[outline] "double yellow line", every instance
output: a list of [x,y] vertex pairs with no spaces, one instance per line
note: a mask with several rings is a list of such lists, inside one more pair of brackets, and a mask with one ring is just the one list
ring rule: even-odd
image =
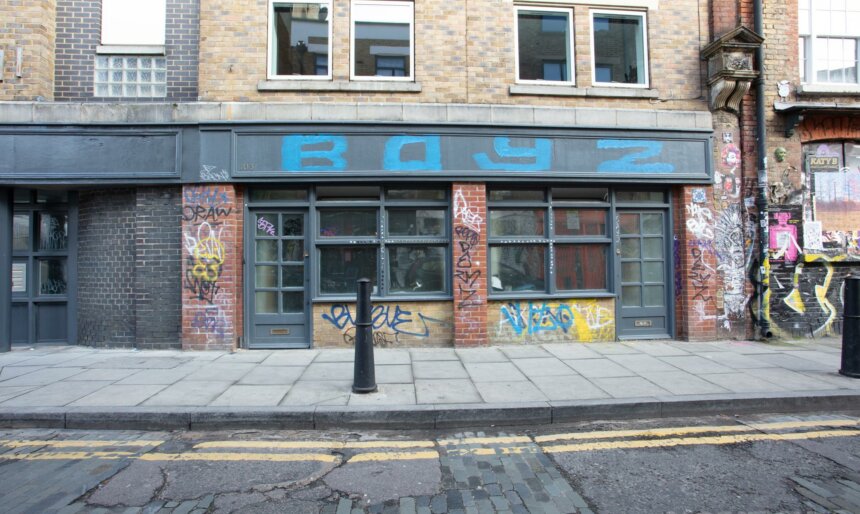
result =
[[[312,461],[337,464],[342,460],[341,451],[360,451],[347,460],[352,463],[390,461],[439,459],[438,446],[444,448],[448,456],[480,455],[507,455],[531,453],[564,453],[621,449],[657,448],[690,445],[723,445],[762,441],[784,441],[823,438],[860,436],[860,419],[826,420],[751,424],[696,426],[630,430],[576,432],[533,437],[523,436],[476,437],[450,439],[405,441],[211,441],[196,444],[190,452],[170,453],[150,451],[165,442],[161,440],[0,440],[0,446],[9,450],[0,454],[0,460],[43,460],[128,459],[163,462],[194,461],[232,462],[241,461],[284,462]],[[45,447],[55,450],[77,450],[73,451],[38,451]],[[37,451],[19,452],[14,450],[29,448]],[[306,450],[322,450],[328,453],[310,452]],[[810,431],[796,431],[804,429],[819,429]]]

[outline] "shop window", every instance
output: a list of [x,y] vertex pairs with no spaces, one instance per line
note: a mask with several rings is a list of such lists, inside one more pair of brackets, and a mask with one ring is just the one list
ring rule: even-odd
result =
[[604,86],[620,86],[647,87],[649,83],[647,56],[648,55],[646,18],[645,13],[621,11],[591,11],[592,42],[592,71],[594,84]]
[[413,2],[353,0],[351,12],[352,19],[351,36],[351,77],[366,79],[372,78],[394,80],[413,80],[413,57],[414,51],[413,30],[414,7]]
[[572,12],[568,9],[534,8],[516,7],[517,79],[522,82],[539,81],[562,82],[573,83],[573,43]]
[[798,0],[798,19],[800,78],[802,83],[858,84],[858,41],[860,41],[860,3],[851,0],[831,1]]
[[492,294],[501,295],[528,292],[547,294],[568,294],[579,291],[606,291],[608,287],[608,266],[610,239],[608,224],[609,209],[608,190],[604,188],[555,188],[548,190],[523,189],[519,190],[491,189],[489,193],[489,270]]
[[319,219],[316,241],[319,258],[319,296],[333,296],[354,295],[358,278],[368,278],[372,281],[373,293],[379,297],[416,294],[441,296],[449,294],[448,273],[450,256],[449,213],[447,194],[444,189],[415,189],[391,188],[384,191],[375,186],[319,186],[316,191],[315,210]]
[[270,0],[269,53],[269,70],[268,75],[270,79],[298,78],[303,79],[314,78],[331,79],[331,1],[309,1],[297,0],[290,2],[282,2]]

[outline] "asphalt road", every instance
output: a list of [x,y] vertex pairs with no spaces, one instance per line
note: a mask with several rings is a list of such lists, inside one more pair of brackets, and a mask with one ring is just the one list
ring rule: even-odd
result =
[[579,424],[513,432],[371,432],[315,431],[165,432],[22,430],[0,432],[0,512],[240,513],[392,513],[453,514],[501,512],[519,513],[784,512],[860,512],[860,418],[839,413],[808,416],[774,416],[722,417]]

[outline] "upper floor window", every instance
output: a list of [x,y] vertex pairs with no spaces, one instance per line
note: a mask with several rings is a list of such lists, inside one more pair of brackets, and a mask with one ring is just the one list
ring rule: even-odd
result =
[[620,86],[647,87],[649,83],[647,56],[648,55],[646,17],[644,12],[616,11],[599,11],[591,10],[593,83],[602,86]]
[[390,80],[406,79],[412,81],[414,48],[413,33],[414,7],[412,2],[386,1],[354,0],[352,4],[351,51],[351,78],[374,79],[383,77]]
[[518,81],[536,81],[573,82],[572,12],[567,9],[516,7],[517,75]]
[[102,7],[102,18],[101,45],[165,45],[166,0],[148,0],[144,9],[140,3],[130,2],[126,0],[103,0]]
[[269,78],[331,78],[331,2],[326,0],[320,1],[311,1],[297,0],[286,2],[270,0],[269,53]]
[[855,0],[798,0],[800,80],[804,83],[821,83],[858,84],[858,40],[860,40],[860,3]]

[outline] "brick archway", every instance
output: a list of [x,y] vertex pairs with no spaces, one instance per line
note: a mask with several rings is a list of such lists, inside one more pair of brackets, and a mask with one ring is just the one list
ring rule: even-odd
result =
[[805,118],[800,125],[799,130],[800,139],[802,143],[827,140],[843,140],[860,139],[860,117],[842,117],[830,115],[813,115]]

